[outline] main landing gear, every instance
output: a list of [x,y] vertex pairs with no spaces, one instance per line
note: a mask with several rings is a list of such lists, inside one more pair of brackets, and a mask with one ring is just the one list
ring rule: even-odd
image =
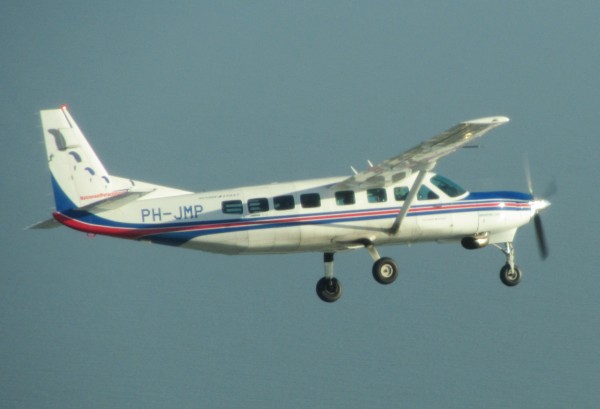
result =
[[500,281],[507,286],[511,287],[515,286],[520,283],[522,276],[522,271],[519,266],[515,265],[514,248],[512,242],[507,242],[502,246],[495,244],[494,245],[502,251],[506,256],[506,264],[501,268],[500,273]]
[[[317,282],[316,289],[317,294],[321,300],[331,303],[336,301],[341,297],[342,291],[339,281],[334,276],[333,266],[334,260],[334,253],[324,253],[324,260],[325,270],[324,277]],[[374,278],[378,283],[386,285],[394,282],[398,274],[398,267],[396,263],[393,259],[386,257],[381,257],[373,245],[369,243],[366,247],[374,261],[372,272]]]
[[334,253],[325,253],[324,258],[325,272],[324,277],[317,282],[316,291],[320,299],[326,302],[336,302],[341,296],[342,290],[339,281],[334,276],[333,269]]

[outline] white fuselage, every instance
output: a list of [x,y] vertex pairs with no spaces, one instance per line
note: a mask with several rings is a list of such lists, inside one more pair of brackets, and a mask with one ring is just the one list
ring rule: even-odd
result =
[[414,180],[414,176],[384,188],[344,190],[338,186],[344,178],[327,178],[180,195],[155,199],[140,199],[118,208],[97,213],[88,213],[77,210],[54,214],[57,219],[68,226],[86,232],[146,241],[226,254],[280,253],[314,251],[332,252],[363,246],[365,241],[379,245],[431,241],[455,241],[467,236],[487,234],[491,243],[512,241],[517,228],[529,222],[534,213],[530,195],[515,192],[463,193],[451,198],[431,180],[436,175],[430,172],[423,183],[425,190],[412,205],[399,230],[392,235],[390,229],[403,204],[404,195]]

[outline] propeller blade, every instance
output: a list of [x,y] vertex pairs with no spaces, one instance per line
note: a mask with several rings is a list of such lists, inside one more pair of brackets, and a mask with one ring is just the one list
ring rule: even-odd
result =
[[534,222],[539,251],[542,259],[546,259],[548,255],[548,248],[540,216],[537,213],[534,217]]
[[550,183],[549,183],[544,192],[543,198],[547,199],[556,194],[558,189],[556,180],[554,177]]
[[524,156],[523,163],[524,161],[524,168],[526,180],[527,185],[529,193],[533,196],[534,195],[533,191],[533,187],[531,174],[529,162],[527,156]]

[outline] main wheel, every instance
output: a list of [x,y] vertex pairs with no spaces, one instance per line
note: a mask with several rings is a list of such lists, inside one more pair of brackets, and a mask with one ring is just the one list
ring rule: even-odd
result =
[[514,266],[514,269],[511,269],[510,265],[507,262],[500,271],[500,278],[503,284],[510,287],[515,286],[520,283],[522,276],[522,271],[518,266]]
[[335,278],[330,278],[324,277],[319,280],[316,287],[316,291],[319,298],[324,301],[329,303],[337,301],[340,297],[342,292],[341,287],[339,281]]
[[398,273],[398,268],[396,263],[393,259],[386,257],[382,257],[374,263],[372,271],[374,279],[379,283],[385,285],[390,284],[396,280]]

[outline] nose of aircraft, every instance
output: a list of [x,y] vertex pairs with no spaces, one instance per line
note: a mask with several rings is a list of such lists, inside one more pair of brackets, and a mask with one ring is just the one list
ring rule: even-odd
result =
[[536,212],[534,213],[538,213],[544,210],[550,206],[551,204],[548,200],[544,199],[536,199],[538,200],[534,200],[532,204],[532,209]]

